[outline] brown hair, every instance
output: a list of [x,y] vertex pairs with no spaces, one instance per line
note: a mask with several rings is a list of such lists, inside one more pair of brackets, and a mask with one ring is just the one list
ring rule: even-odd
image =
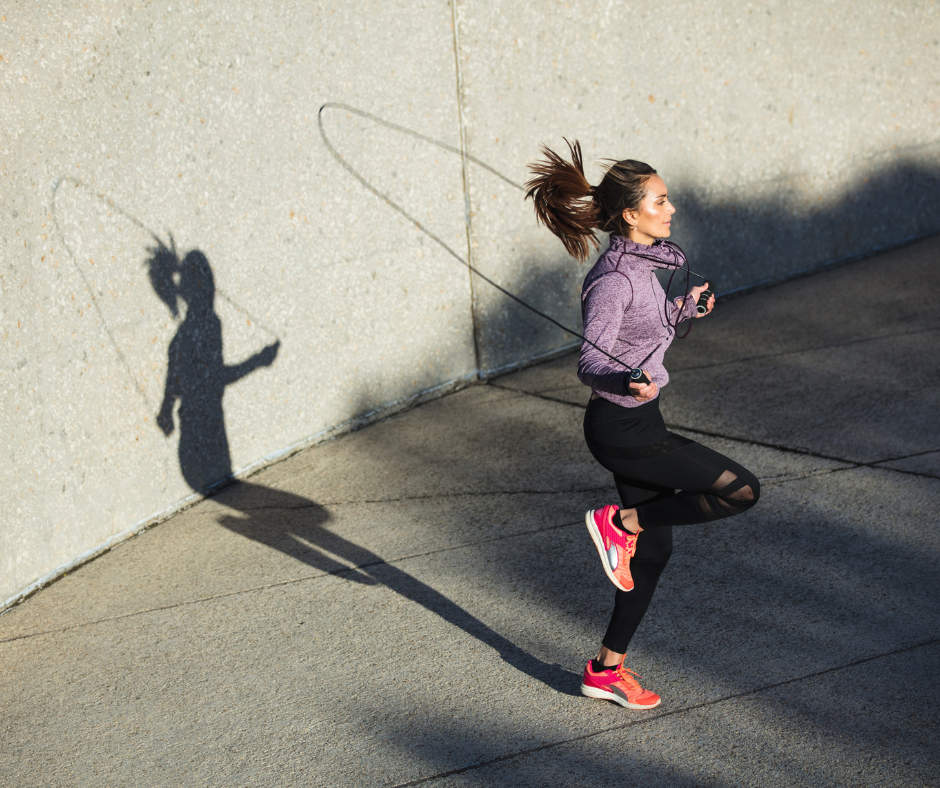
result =
[[541,150],[546,159],[528,165],[534,176],[526,183],[526,199],[532,198],[538,220],[560,239],[568,252],[580,262],[585,260],[590,252],[589,242],[598,247],[595,230],[627,236],[629,228],[623,218],[623,211],[637,209],[646,194],[646,182],[657,171],[647,164],[630,159],[610,162],[601,183],[596,187],[589,185],[584,173],[580,143],[576,140],[573,144],[565,139],[571,154],[570,163],[544,145]]

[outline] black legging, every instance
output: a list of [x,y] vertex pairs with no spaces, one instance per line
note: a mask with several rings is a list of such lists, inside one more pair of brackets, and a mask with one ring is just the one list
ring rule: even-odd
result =
[[759,481],[750,471],[719,453],[667,430],[659,410],[659,398],[631,409],[624,408],[601,398],[593,398],[588,406],[584,422],[585,438],[589,449],[598,462],[613,473],[623,508],[635,508],[643,531],[638,539],[636,553],[629,564],[635,587],[629,592],[616,591],[614,611],[602,644],[616,653],[624,653],[647,609],[661,574],[672,552],[672,526],[709,522],[743,512],[758,502],[760,491]]

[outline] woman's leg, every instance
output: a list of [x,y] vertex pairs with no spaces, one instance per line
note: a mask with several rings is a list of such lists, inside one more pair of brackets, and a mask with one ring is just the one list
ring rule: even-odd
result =
[[[636,540],[636,552],[630,560],[630,572],[633,576],[633,588],[630,592],[617,591],[614,611],[597,660],[601,668],[619,663],[648,606],[672,549],[671,526],[707,522],[741,513],[758,502],[761,487],[756,477],[742,466],[717,452],[666,430],[658,411],[645,413],[645,420],[661,429],[661,436],[650,442],[637,444],[633,434],[646,423],[634,413],[601,400],[591,400],[585,418],[585,437],[590,451],[603,466],[614,473],[623,506],[612,523],[634,533],[642,526],[644,530]],[[645,432],[660,436],[652,427]]]
[[[613,616],[598,657],[587,664],[582,678],[581,693],[589,697],[609,700],[632,709],[650,709],[659,705],[662,699],[655,693],[640,686],[636,674],[623,664],[624,654],[630,639],[643,617],[672,549],[672,528],[664,527],[640,535],[636,542],[636,551],[632,559],[634,586],[629,593],[618,590]],[[624,479],[616,478],[623,504],[647,503],[672,497],[676,491],[656,486],[646,487],[636,486]]]
[[617,459],[615,478],[622,505],[620,516],[625,529],[634,532],[641,526],[645,529],[636,541],[636,553],[630,560],[630,571],[635,585],[630,592],[617,591],[614,610],[597,662],[606,667],[621,661],[629,643],[647,609],[659,579],[672,552],[672,526],[713,521],[745,511],[756,503],[760,494],[759,481],[751,472],[732,460],[697,443],[690,443],[666,454],[634,460]]
[[646,612],[660,577],[672,553],[672,528],[667,526],[646,532],[638,539],[636,553],[630,562],[631,572],[635,585],[631,592],[616,591],[614,610],[609,625],[602,641],[602,649],[598,656],[598,661],[607,666],[621,662],[631,640]]
[[[630,592],[616,591],[614,610],[597,658],[599,666],[611,666],[622,662],[628,645],[646,612],[660,577],[671,555],[673,544],[671,527],[663,527],[644,532],[637,542],[636,552],[630,560],[630,567],[635,586]],[[622,504],[626,508],[666,499],[675,495],[675,489],[638,487],[621,477],[614,476]]]

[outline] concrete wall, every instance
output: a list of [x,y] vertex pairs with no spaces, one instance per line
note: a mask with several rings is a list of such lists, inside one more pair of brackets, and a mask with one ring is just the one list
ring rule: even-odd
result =
[[[563,347],[572,340],[468,276],[465,260],[575,328],[583,272],[535,221],[519,190],[540,143],[580,138],[588,160],[627,156],[651,161],[666,179],[678,209],[674,237],[724,291],[940,229],[940,26],[936,2],[670,2],[466,3],[264,3],[205,0],[198,2],[51,4],[6,2],[0,12],[0,333],[3,345],[0,385],[0,604],[195,494],[194,489],[410,397]],[[183,405],[156,418],[176,379]]]

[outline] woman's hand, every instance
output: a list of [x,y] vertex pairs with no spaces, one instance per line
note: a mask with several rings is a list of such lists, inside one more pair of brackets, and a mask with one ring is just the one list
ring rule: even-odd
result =
[[175,427],[174,422],[173,409],[174,401],[165,399],[159,413],[156,417],[156,423],[166,436],[170,436],[173,432]]
[[278,340],[261,350],[258,355],[260,365],[265,366],[269,366],[273,363],[277,356],[280,344],[279,338]]
[[[629,386],[629,393],[639,401],[644,402],[651,400],[656,397],[659,388],[655,382],[645,383],[631,382]],[[644,372],[648,380],[651,376]]]
[[[689,290],[692,297],[698,305],[702,293],[709,288],[709,283],[705,282],[702,286],[693,287]],[[716,299],[713,293],[708,299],[705,305],[706,307],[706,311],[695,315],[696,318],[701,318],[710,314],[714,307]]]

